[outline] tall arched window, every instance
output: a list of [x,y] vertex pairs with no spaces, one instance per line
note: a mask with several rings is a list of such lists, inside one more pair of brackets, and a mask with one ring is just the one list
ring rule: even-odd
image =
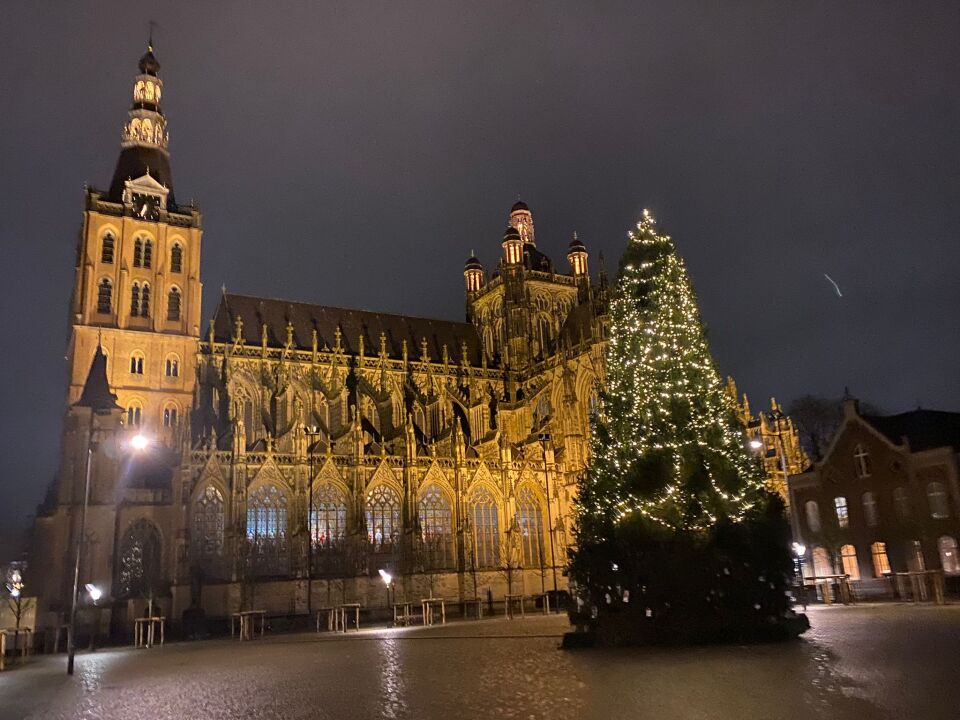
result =
[[183,249],[179,243],[174,243],[171,249],[170,266],[170,271],[173,273],[182,273]]
[[114,261],[115,247],[115,239],[113,234],[107,231],[102,238],[101,251],[101,262],[107,264],[112,264]]
[[130,357],[130,374],[143,375],[144,371],[144,356],[142,352],[138,351],[134,351]]
[[133,266],[136,267],[141,267],[143,264],[143,240],[137,237],[134,241]]
[[126,413],[126,426],[128,427],[135,428],[140,426],[142,417],[142,407],[137,401],[128,405]]
[[393,489],[385,485],[379,485],[367,495],[366,510],[366,515],[368,538],[375,551],[385,551],[391,549],[394,543],[400,539],[400,498]]
[[155,526],[147,520],[141,519],[132,525],[123,536],[119,546],[117,592],[117,597],[151,597],[159,591],[162,578],[160,535]]
[[365,395],[360,397],[361,415],[361,422],[370,439],[379,441],[380,437],[380,419],[377,406],[373,399]]
[[905,552],[908,572],[921,572],[925,571],[925,559],[923,554],[922,543],[918,540],[908,540],[905,544]]
[[953,537],[945,535],[938,538],[938,549],[943,572],[948,575],[955,575],[960,574],[960,556],[958,553],[957,542]]
[[817,577],[823,577],[833,575],[834,573],[833,563],[827,550],[820,546],[815,546],[811,552],[814,568],[814,572]]
[[862,495],[862,504],[866,526],[874,527],[878,525],[879,521],[879,515],[877,499],[875,493],[871,492],[867,492]]
[[[475,567],[486,568],[498,567],[500,563],[500,535],[498,519],[498,509],[496,500],[492,493],[485,487],[481,487],[473,492],[471,503],[471,513],[474,535],[474,556],[473,561]],[[467,562],[472,562],[468,557]]]
[[181,314],[181,295],[179,289],[173,286],[168,293],[167,319],[171,321],[179,321]]
[[211,560],[218,559],[223,555],[224,535],[224,501],[222,493],[212,485],[207,485],[195,501],[193,511],[191,544],[195,557],[201,560]]
[[178,410],[176,406],[172,405],[167,405],[163,411],[163,425],[167,428],[175,428],[178,423]]
[[855,546],[848,544],[841,547],[840,552],[843,569],[844,574],[848,575],[851,580],[860,580],[860,574]]
[[278,540],[284,538],[287,532],[287,499],[285,494],[273,484],[261,486],[248,496],[247,509],[247,537],[255,542]]
[[426,418],[423,407],[417,401],[413,405],[413,421],[415,426],[425,435],[427,435]]
[[165,365],[165,376],[171,378],[179,377],[179,358],[175,355],[171,355],[166,358]]
[[152,253],[153,245],[151,240],[145,239],[143,247],[143,267],[149,269],[152,265]]
[[849,515],[847,501],[845,497],[839,496],[834,499],[835,508],[837,523],[840,528],[845,528],[849,526]]
[[894,505],[897,517],[901,522],[909,519],[911,515],[911,505],[908,492],[905,487],[899,486],[893,492]]
[[112,284],[109,279],[103,278],[98,285],[97,310],[98,314],[110,314],[112,306]]
[[871,545],[871,554],[873,562],[875,578],[890,574],[891,571],[885,543],[877,541]]
[[422,494],[418,508],[425,558],[425,565],[429,568],[445,568],[453,565],[453,537],[451,504],[437,483],[431,483]]
[[521,489],[517,497],[517,522],[521,534],[523,567],[542,567],[544,562],[543,547],[543,530],[542,515],[539,500],[536,493],[527,485]]
[[939,482],[932,482],[927,485],[926,490],[930,512],[930,516],[935,519],[944,519],[950,516],[947,494],[944,485]]
[[140,314],[140,305],[141,301],[140,290],[140,286],[138,282],[133,282],[131,285],[131,292],[130,313],[132,317],[138,317]]
[[329,549],[337,547],[345,535],[347,510],[345,496],[333,483],[324,483],[313,490],[313,501],[310,519],[310,534],[314,548],[321,549]]
[[140,307],[140,316],[145,318],[149,317],[150,311],[150,296],[151,292],[149,283],[144,282],[141,288]]
[[817,502],[813,500],[809,500],[804,505],[807,524],[808,527],[811,532],[816,533],[820,532],[821,528],[819,510]]

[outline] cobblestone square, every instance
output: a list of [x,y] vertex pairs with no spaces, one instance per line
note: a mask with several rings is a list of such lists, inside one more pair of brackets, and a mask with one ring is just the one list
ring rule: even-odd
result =
[[345,635],[278,635],[247,643],[225,640],[173,644],[150,650],[112,649],[78,655],[76,677],[66,677],[63,656],[44,656],[0,675],[0,719],[38,719],[245,718],[614,718],[701,719],[821,718],[866,720],[892,718],[955,719],[960,702],[960,670],[953,658],[960,643],[960,606],[888,606],[827,607],[810,610],[813,629],[799,642],[759,646],[563,651],[558,648],[566,618],[537,616],[515,621],[501,619],[428,628],[376,629]]

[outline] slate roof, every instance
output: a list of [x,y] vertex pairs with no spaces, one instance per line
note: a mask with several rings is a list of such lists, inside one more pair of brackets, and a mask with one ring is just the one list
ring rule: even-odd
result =
[[107,377],[107,359],[98,343],[80,398],[73,406],[78,407],[87,407],[97,412],[102,412],[117,409],[121,409],[117,403],[117,396],[110,389]]
[[176,210],[169,156],[168,153],[158,147],[135,145],[121,150],[108,193],[108,198],[113,202],[121,202],[126,180],[139,178],[145,175],[149,168],[150,176],[170,190],[167,200],[168,209],[172,211]]
[[594,307],[589,303],[582,303],[572,309],[565,320],[560,332],[564,344],[571,346],[576,346],[583,340],[588,342],[600,339],[594,331]]
[[341,332],[341,345],[346,354],[359,355],[359,337],[363,337],[365,355],[372,358],[379,354],[381,332],[385,334],[387,355],[392,359],[402,359],[402,344],[406,340],[409,360],[417,361],[421,355],[421,342],[426,337],[428,354],[433,362],[442,361],[443,345],[446,344],[451,364],[461,362],[461,344],[466,342],[468,361],[475,366],[482,363],[482,343],[471,323],[413,317],[370,311],[335,307],[228,293],[222,296],[213,320],[215,342],[232,342],[235,330],[235,321],[238,316],[242,319],[244,342],[249,345],[261,345],[262,324],[267,324],[268,346],[276,348],[285,347],[288,319],[293,325],[293,345],[300,350],[312,350],[312,332],[316,329],[318,350],[335,348],[337,327]]
[[891,416],[874,416],[864,415],[862,418],[894,443],[901,444],[905,436],[912,451],[918,451],[950,446],[955,450],[960,450],[960,413],[919,409]]

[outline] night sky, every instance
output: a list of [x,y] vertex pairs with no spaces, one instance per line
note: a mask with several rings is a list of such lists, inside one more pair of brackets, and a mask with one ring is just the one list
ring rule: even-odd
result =
[[[565,250],[573,230],[587,244],[593,273],[602,249],[611,272],[641,209],[651,207],[689,264],[718,363],[760,407],[771,394],[785,401],[806,393],[839,396],[845,388],[891,413],[922,406],[960,411],[960,280],[960,89],[960,6],[954,3],[755,3],[409,2],[4,3],[0,24],[0,233],[4,262],[0,335],[4,338],[0,470],[0,546],[34,509],[55,471],[65,387],[66,318],[85,183],[105,189],[112,174],[138,59],[145,49],[149,18],[159,21],[154,47],[161,64],[176,194],[183,202],[195,198],[204,212],[204,315],[211,315],[219,289],[374,310],[463,319],[463,262],[473,248],[489,270],[496,262],[509,207],[521,195],[534,212],[538,244],[566,272]],[[824,273],[840,284],[839,298]]]

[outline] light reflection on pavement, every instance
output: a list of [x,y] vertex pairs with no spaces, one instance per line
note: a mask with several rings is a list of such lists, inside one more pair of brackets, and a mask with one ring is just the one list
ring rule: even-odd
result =
[[78,655],[76,676],[66,677],[63,657],[42,657],[0,675],[0,720],[27,718],[34,720],[265,718],[357,718],[469,720],[473,718],[655,718],[665,720],[780,718],[848,720],[899,718],[943,719],[960,717],[960,667],[954,658],[960,645],[960,607],[854,606],[811,610],[812,629],[802,641],[773,645],[655,649],[645,648],[560,651],[557,644],[567,628],[563,617],[529,617],[523,620],[452,623],[442,627],[368,631],[347,635],[285,635],[243,644],[227,640],[174,644],[150,650],[118,649]]

